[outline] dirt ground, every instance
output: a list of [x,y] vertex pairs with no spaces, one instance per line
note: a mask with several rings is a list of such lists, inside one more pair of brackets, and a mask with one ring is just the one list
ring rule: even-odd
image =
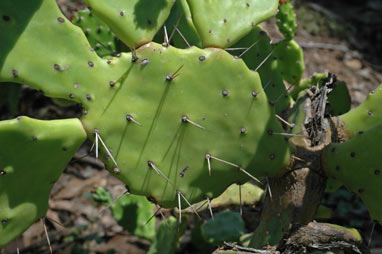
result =
[[[116,200],[125,190],[124,185],[116,179],[109,175],[100,161],[95,160],[94,155],[84,156],[88,154],[91,144],[86,142],[67,167],[52,191],[46,221],[54,253],[125,253],[138,254],[147,252],[150,242],[134,236],[118,225],[108,209],[95,203],[91,198],[91,193],[101,186],[109,190]],[[299,1],[296,5],[299,24],[295,40],[303,47],[306,69],[304,76],[308,77],[315,73],[328,72],[336,74],[338,78],[346,82],[351,94],[353,107],[360,104],[372,90],[382,83],[382,61],[375,57],[380,51],[370,49],[375,41],[363,41],[359,47],[355,46],[357,40],[360,40],[348,26],[348,20],[339,15],[341,6],[333,6],[324,1]],[[19,113],[41,119],[77,116],[81,115],[81,107],[75,106],[63,109],[56,105],[39,93],[31,89],[24,88]],[[17,253],[15,249],[20,248],[20,253],[49,253],[46,242],[44,230],[40,221],[33,225],[18,239],[4,249],[4,253]],[[370,234],[373,223],[368,216],[367,212],[361,209],[361,213],[351,215],[361,219],[359,229],[366,240],[370,240]],[[80,0],[57,0],[62,11],[69,17],[74,11],[86,7]],[[371,245],[375,253],[382,253],[382,227],[377,225],[371,239]],[[278,34],[274,20],[265,24],[265,28],[275,41],[282,36]],[[187,237],[182,242],[179,253],[196,253],[191,250],[187,250]],[[382,45],[382,35],[377,35],[378,42]],[[250,207],[245,210],[255,212]],[[360,25],[354,21],[356,27]]]

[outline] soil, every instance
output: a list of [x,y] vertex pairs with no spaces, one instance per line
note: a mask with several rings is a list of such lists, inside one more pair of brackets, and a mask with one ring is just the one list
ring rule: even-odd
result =
[[[304,76],[308,77],[315,73],[328,72],[336,74],[338,78],[346,82],[351,94],[353,107],[359,105],[382,81],[382,60],[377,57],[381,52],[382,39],[381,30],[363,29],[364,25],[375,26],[380,20],[360,20],[359,14],[368,15],[379,10],[379,4],[376,9],[348,4],[344,1],[298,1],[296,5],[299,24],[295,39],[303,47],[306,69]],[[68,165],[63,174],[52,190],[46,221],[54,253],[125,253],[138,254],[147,252],[150,242],[134,236],[117,224],[110,211],[92,200],[90,195],[99,187],[103,187],[111,192],[115,201],[124,191],[124,185],[108,173],[100,161],[95,160],[94,155],[88,153],[91,144],[87,141]],[[366,240],[370,239],[371,228],[375,225],[375,231],[371,238],[371,246],[375,253],[382,253],[382,226],[373,224],[361,201],[348,192],[331,199],[334,212],[334,220],[325,220],[334,223],[338,223],[346,226],[356,226]],[[77,105],[64,108],[58,106],[35,90],[24,87],[17,113],[41,119],[50,119],[76,117],[81,115],[81,107]],[[20,247],[20,253],[49,253],[43,228],[40,221],[34,224],[20,237],[4,249],[3,253],[16,253],[16,249]],[[81,0],[57,0],[61,9],[68,18],[75,11],[85,7]],[[257,207],[246,207],[244,211],[244,219],[254,225],[258,222],[252,220],[260,213]],[[189,242],[190,237],[188,232],[182,241],[178,253],[195,253]],[[264,24],[265,28],[274,40],[281,38],[273,20]],[[347,203],[347,212],[341,214],[333,204],[337,201]],[[14,117],[5,108],[0,109],[0,120]],[[354,225],[348,224],[350,220],[356,221]],[[349,198],[343,197],[350,194]]]

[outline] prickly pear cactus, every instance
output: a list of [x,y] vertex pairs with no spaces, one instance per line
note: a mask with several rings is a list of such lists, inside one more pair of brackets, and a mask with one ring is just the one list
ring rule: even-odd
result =
[[255,26],[259,23],[269,18],[276,13],[278,5],[278,0],[246,0],[226,1],[212,0],[208,1],[200,0],[189,0],[188,3],[190,7],[195,26],[199,34],[202,41],[203,47],[213,47],[224,48],[232,45],[246,35]]
[[258,72],[261,78],[263,88],[271,104],[275,106],[276,112],[279,113],[289,108],[294,103],[292,99],[289,95],[284,84],[278,61],[274,54],[274,50],[272,47],[270,39],[265,32],[257,25],[251,32],[232,47],[235,48],[243,48],[243,50],[238,52],[234,51],[233,53],[244,60],[246,64],[249,68]]
[[[368,208],[372,219],[382,222],[382,209],[381,205],[382,199],[381,187],[382,181],[382,163],[380,153],[381,150],[376,147],[380,144],[374,141],[382,140],[382,125],[379,124],[372,127],[365,132],[361,131],[348,141],[343,143],[336,144],[332,144],[326,148],[323,157],[323,162],[328,175],[342,182],[349,189],[360,196]],[[365,149],[365,147],[370,147],[370,149]]]
[[[242,60],[234,58],[223,50],[190,48],[185,50],[149,43],[133,52],[107,60],[100,59],[91,49],[80,29],[74,26],[60,14],[54,1],[46,0],[34,8],[24,9],[24,13],[10,12],[10,23],[2,22],[2,28],[18,40],[12,50],[8,53],[1,71],[1,79],[26,83],[43,91],[46,95],[70,99],[82,103],[85,111],[82,121],[90,139],[94,140],[109,170],[128,185],[132,193],[146,196],[163,207],[173,207],[179,204],[178,199],[182,196],[182,207],[201,200],[206,196],[214,198],[233,182],[246,182],[249,176],[272,176],[278,174],[290,161],[289,145],[279,133],[283,132],[281,125],[274,116],[274,111],[262,89],[259,75],[249,70]],[[32,16],[25,33],[19,33],[12,28],[20,22],[25,22],[23,16]],[[37,66],[34,59],[19,63],[20,55],[28,49],[34,52],[34,58],[41,62]],[[52,39],[47,26],[59,33]],[[219,179],[220,185],[211,186],[210,181],[214,178]],[[63,54],[46,54],[50,50]],[[10,9],[5,1],[3,9]],[[44,41],[52,42],[48,47]],[[40,35],[37,39],[34,34]]]
[[94,15],[93,15],[89,9],[84,9],[76,13],[72,19],[72,23],[80,27],[84,32],[90,44],[100,57],[108,56],[111,55],[115,55],[117,52],[117,45],[116,43],[118,39],[116,37],[111,31],[110,29],[104,22]]
[[110,206],[113,216],[120,226],[127,230],[134,235],[140,237],[151,240],[155,233],[155,220],[151,219],[154,205],[150,202],[144,197],[126,193],[121,197],[117,201],[113,202],[111,195],[108,191],[101,187],[98,187],[97,191],[92,195],[93,199],[101,204]]
[[[259,181],[256,177],[278,177],[294,170],[297,162],[306,161],[295,156],[310,154],[315,159],[325,146],[323,164],[328,173],[352,188],[359,189],[370,175],[369,171],[362,176],[362,182],[354,182],[354,169],[370,156],[361,153],[356,163],[349,165],[349,173],[337,176],[334,165],[350,163],[345,157],[350,150],[371,143],[371,135],[379,136],[380,116],[377,102],[381,94],[380,89],[357,109],[342,116],[348,107],[336,107],[337,118],[328,118],[335,113],[326,110],[328,96],[335,87],[317,87],[309,92],[303,90],[311,86],[300,81],[304,68],[302,50],[292,39],[294,23],[289,12],[280,11],[280,21],[288,24],[280,28],[287,39],[273,45],[257,24],[276,13],[278,0],[192,0],[184,1],[164,0],[158,1],[86,0],[94,15],[100,18],[131,49],[130,53],[118,54],[114,57],[100,58],[82,30],[64,17],[53,0],[3,0],[0,4],[0,82],[11,82],[29,85],[54,98],[67,99],[81,104],[84,109],[81,122],[77,121],[83,139],[83,129],[94,144],[95,155],[104,161],[107,169],[126,184],[131,193],[144,196],[162,207],[178,207],[180,211],[196,202],[217,197],[232,183],[243,184],[249,180]],[[260,246],[268,243],[277,244],[290,227],[292,216],[276,215],[254,235]],[[342,133],[344,138],[332,141],[350,141],[333,145],[340,152],[338,157],[330,154],[328,143],[311,149],[288,139],[297,135],[307,144],[315,145],[310,139],[316,130],[322,131],[329,119],[338,130],[329,130],[336,134]],[[374,192],[377,184],[376,178],[363,197],[368,203],[379,198]],[[380,219],[379,208],[369,204],[373,217]],[[232,46],[245,49],[236,55],[227,52]],[[306,102],[310,100],[314,106],[307,112]],[[309,123],[315,128],[306,135]],[[288,92],[295,86],[295,95]],[[286,122],[280,115],[285,116],[291,123]],[[11,238],[2,238],[4,244]],[[287,90],[284,80],[290,84]],[[363,131],[365,136],[356,136]],[[347,101],[345,95],[340,101]],[[27,223],[17,229],[24,229]],[[376,166],[368,161],[370,167]],[[16,231],[9,235],[16,236]]]
[[0,248],[4,246],[23,232],[33,223],[38,219],[44,216],[48,208],[48,201],[51,189],[68,162],[72,157],[86,137],[83,127],[78,119],[74,119],[47,121],[36,120],[26,117],[19,117],[16,119],[0,121],[0,225]]
[[286,41],[287,40],[292,40],[295,34],[296,28],[296,16],[294,12],[292,4],[288,1],[281,1],[279,5],[279,10],[276,16],[277,20],[277,25],[279,29],[279,30],[283,35]]
[[213,219],[208,220],[201,226],[201,230],[203,238],[208,242],[216,245],[221,244],[225,241],[230,242],[239,240],[240,236],[244,234],[244,223],[240,216],[240,214],[236,212],[224,211],[216,214]]
[[92,12],[104,21],[119,37],[125,44],[132,48],[136,48],[151,41],[157,32],[166,20],[170,13],[172,7],[175,1],[173,0],[147,1],[134,0],[130,1],[118,0],[85,0],[86,4],[91,7]]

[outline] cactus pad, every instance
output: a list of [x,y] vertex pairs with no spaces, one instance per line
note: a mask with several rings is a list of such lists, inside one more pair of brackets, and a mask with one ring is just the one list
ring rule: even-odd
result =
[[[171,41],[172,45],[178,48],[186,48],[190,46],[196,46],[200,48],[203,47],[199,36],[193,22],[191,12],[187,2],[187,0],[179,0],[175,2],[175,3],[167,20],[165,24],[167,30],[168,36]],[[156,37],[158,37],[156,41],[161,43],[164,42],[164,30],[160,30]],[[175,26],[178,30],[176,32]],[[181,37],[184,36],[184,39]]]
[[380,106],[382,98],[382,85],[380,85],[375,91],[371,93],[363,103],[358,107],[341,116],[340,115],[341,120],[345,123],[345,129],[348,136],[353,136],[360,132],[364,132],[373,127],[381,123],[382,121],[382,107]]
[[[89,138],[99,141],[99,150],[110,171],[127,184],[133,194],[144,195],[166,207],[178,206],[178,193],[182,193],[190,203],[201,201],[207,194],[210,198],[217,197],[228,186],[234,182],[243,183],[249,179],[245,172],[255,176],[276,175],[289,163],[290,155],[289,145],[279,133],[283,131],[262,89],[259,75],[246,67],[244,62],[219,49],[202,50],[194,47],[183,50],[151,43],[142,46],[137,51],[106,60],[101,59],[93,52],[82,31],[64,18],[53,0],[45,0],[39,5],[12,12],[14,4],[24,5],[24,1],[19,0],[15,2],[6,1],[0,3],[1,10],[9,10],[10,23],[0,23],[1,29],[11,36],[0,35],[0,41],[4,46],[0,50],[6,58],[1,59],[0,80],[27,84],[43,91],[46,95],[74,100],[82,104],[85,110],[83,121]],[[14,27],[29,27],[23,33]],[[218,179],[219,185],[210,185],[214,178]],[[24,16],[33,17],[25,22]],[[183,199],[182,208],[188,205]],[[52,37],[52,30],[58,32]],[[212,171],[209,177],[209,167]]]
[[[262,90],[258,74],[247,69],[243,61],[236,59],[222,50],[211,49],[203,50],[194,47],[183,51],[172,47],[167,48],[151,42],[135,52],[139,60],[135,63],[131,63],[131,55],[122,55],[119,64],[125,64],[127,72],[114,88],[106,87],[93,104],[87,108],[88,114],[82,119],[90,137],[97,130],[115,158],[120,171],[116,176],[128,185],[132,193],[149,196],[165,207],[177,206],[177,190],[182,192],[192,203],[201,200],[206,194],[211,198],[218,196],[230,183],[246,181],[247,177],[236,167],[212,158],[206,160],[206,154],[239,165],[255,176],[274,175],[289,162],[288,144],[281,135],[275,134],[283,131],[274,116],[274,112]],[[211,187],[210,181],[216,176],[222,184]],[[116,166],[111,159],[107,164],[112,173]],[[213,175],[209,176],[208,162],[211,166]],[[157,167],[165,176],[157,174]]]
[[205,240],[210,243],[215,245],[220,244],[226,241],[228,242],[237,241],[241,238],[239,237],[244,234],[244,223],[239,213],[227,211],[223,211],[215,214],[214,220],[210,219],[202,224],[201,229],[202,235]]
[[299,83],[302,77],[303,73],[305,69],[304,61],[303,52],[301,48],[293,39],[289,41],[282,41],[275,46],[274,52],[274,56],[277,57],[278,62],[280,70],[284,80],[293,85]]
[[276,16],[277,20],[277,25],[279,29],[279,30],[283,35],[286,40],[292,40],[295,34],[296,28],[296,17],[293,8],[292,4],[288,1],[280,3],[279,7],[279,11]]
[[147,0],[133,0],[129,1],[121,0],[85,0],[85,3],[91,7],[93,13],[103,20],[122,41],[131,48],[136,48],[151,41],[157,32],[163,25],[170,13],[172,7],[175,1],[173,0],[157,0],[153,1]]
[[234,51],[232,52],[239,57],[242,53],[242,58],[250,69],[258,71],[261,78],[265,93],[270,101],[275,104],[276,112],[279,113],[288,108],[293,104],[293,101],[286,90],[277,59],[275,58],[270,39],[264,31],[257,25],[250,33],[233,46],[233,48],[245,48],[249,50],[240,52]]
[[51,189],[68,162],[72,157],[86,137],[83,127],[78,119],[74,119],[47,121],[36,120],[25,117],[18,117],[20,118],[0,122],[0,222],[0,248],[4,246],[23,232],[33,223],[38,219],[45,215],[48,207],[48,200]]
[[203,47],[216,47],[223,48],[231,46],[251,31],[252,28],[259,23],[269,18],[276,13],[278,5],[278,0],[226,0],[222,1],[218,0],[188,0],[195,26],[202,40]]
[[89,42],[99,56],[103,57],[104,56],[113,55],[117,53],[117,49],[116,42],[117,38],[115,36],[110,30],[108,26],[101,20],[90,12],[88,8],[83,10],[79,11],[73,16],[72,23],[80,27],[84,32],[87,37]]
[[340,181],[348,188],[359,195],[366,205],[372,218],[381,222],[382,220],[382,209],[381,205],[382,199],[382,192],[381,188],[382,182],[382,163],[379,145],[382,140],[382,125],[380,124],[375,126],[363,133],[358,134],[346,142],[337,144],[331,144],[325,149],[323,157],[323,164],[328,175]]

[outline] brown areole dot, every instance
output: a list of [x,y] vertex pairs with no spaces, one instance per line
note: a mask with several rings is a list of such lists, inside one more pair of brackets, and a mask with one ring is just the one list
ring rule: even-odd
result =
[[12,72],[13,77],[15,77],[15,78],[19,76],[19,74],[17,70],[13,69]]
[[58,16],[57,21],[61,23],[65,23],[65,19],[61,17],[59,17]]

